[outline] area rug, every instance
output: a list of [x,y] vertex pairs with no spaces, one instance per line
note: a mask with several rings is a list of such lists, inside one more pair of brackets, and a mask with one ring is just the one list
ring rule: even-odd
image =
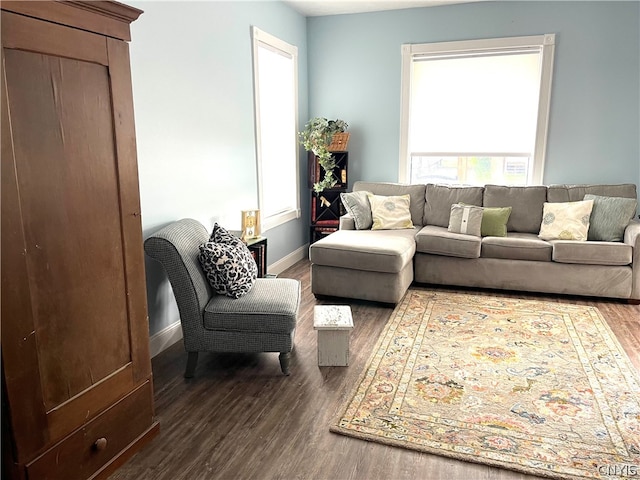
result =
[[640,377],[598,310],[592,307],[490,296],[448,293],[411,289],[394,311],[357,385],[331,431],[358,438],[552,478],[623,478],[640,476]]

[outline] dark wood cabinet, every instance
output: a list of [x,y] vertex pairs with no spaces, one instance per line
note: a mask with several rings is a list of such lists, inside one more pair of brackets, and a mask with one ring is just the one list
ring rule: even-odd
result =
[[308,158],[309,166],[308,186],[312,189],[311,196],[310,243],[313,243],[321,238],[334,232],[338,229],[340,216],[346,214],[341,199],[340,194],[347,191],[348,185],[348,151],[331,152],[336,165],[333,173],[337,182],[334,186],[319,193],[313,191],[313,185],[324,177],[325,173],[324,169],[320,166],[316,156],[310,153]]
[[145,280],[132,93],[128,46],[129,24],[143,12],[116,2],[2,2],[1,136],[1,200],[2,430],[3,478],[66,479],[104,478],[159,431],[154,418]]

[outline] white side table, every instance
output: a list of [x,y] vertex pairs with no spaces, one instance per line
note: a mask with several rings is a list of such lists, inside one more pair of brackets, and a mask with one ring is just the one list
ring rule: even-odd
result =
[[318,366],[348,366],[349,354],[349,340],[350,332],[353,328],[353,322],[350,306],[326,305],[316,305],[314,308],[314,329],[318,331],[317,345],[318,353]]

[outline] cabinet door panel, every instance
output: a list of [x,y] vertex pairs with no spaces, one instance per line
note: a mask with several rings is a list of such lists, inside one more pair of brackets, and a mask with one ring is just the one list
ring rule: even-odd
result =
[[10,111],[21,112],[12,118],[12,130],[25,238],[31,300],[45,408],[50,411],[128,363],[130,350],[127,317],[124,268],[108,75],[105,66],[74,60],[8,49],[5,54]]

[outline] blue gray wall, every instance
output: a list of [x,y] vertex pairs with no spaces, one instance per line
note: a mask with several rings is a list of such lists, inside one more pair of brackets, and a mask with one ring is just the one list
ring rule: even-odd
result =
[[[192,2],[137,1],[131,4],[146,11],[132,26],[131,58],[137,135],[143,227],[145,236],[172,221],[184,217],[198,218],[209,228],[215,220],[232,229],[240,228],[239,210],[257,206],[250,25],[254,25],[300,48],[300,129],[313,115],[345,119],[351,127],[349,180],[397,181],[399,146],[401,44],[556,33],[556,51],[546,167],[544,183],[640,182],[640,2],[486,2],[363,14],[304,18],[284,3],[232,1]],[[308,241],[308,195],[306,188],[306,158],[301,153],[302,219],[268,231],[270,265],[304,246]],[[170,287],[159,265],[146,261],[151,335],[179,321]]]
[[[130,4],[145,11],[132,26],[131,61],[137,140],[143,233],[145,237],[172,221],[186,217],[198,219],[209,229],[216,221],[229,229],[240,229],[240,210],[258,207],[255,150],[252,57],[250,27],[253,25],[299,47],[299,117],[302,129],[308,118],[306,18],[281,2],[190,2],[138,1]],[[171,288],[159,264],[147,258],[146,264],[150,329],[152,335],[179,320]],[[270,264],[308,243],[308,198],[303,189],[301,219],[267,231]],[[306,188],[306,157],[301,155],[301,180]]]
[[475,3],[372,13],[308,18],[309,90],[310,116],[340,117],[351,124],[349,180],[393,181],[398,180],[401,44],[556,33],[555,63],[544,183],[630,182],[640,184],[640,2],[556,2],[546,1],[534,2],[507,1]]

